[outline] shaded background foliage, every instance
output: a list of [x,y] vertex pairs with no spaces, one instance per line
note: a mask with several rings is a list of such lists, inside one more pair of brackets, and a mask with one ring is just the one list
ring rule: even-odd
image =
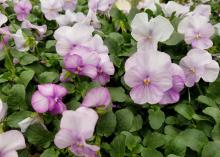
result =
[[[101,115],[97,124],[94,138],[90,141],[101,147],[100,154],[104,157],[167,157],[220,157],[220,78],[215,82],[210,84],[200,81],[197,85],[190,89],[186,88],[181,94],[181,101],[176,104],[167,106],[151,105],[147,104],[140,106],[133,103],[129,96],[129,88],[125,84],[123,80],[125,60],[136,51],[136,43],[132,38],[130,34],[131,31],[130,24],[134,16],[138,11],[133,7],[130,13],[126,15],[113,6],[109,16],[103,15],[99,16],[102,26],[101,30],[95,32],[104,38],[104,43],[109,47],[110,55],[116,69],[115,75],[111,77],[111,82],[107,84],[111,94],[113,103],[115,107],[106,113]],[[68,109],[75,110],[80,104],[83,97],[88,90],[99,85],[91,82],[88,78],[74,76],[72,83],[60,83],[59,78],[62,68],[63,63],[61,59],[57,54],[55,48],[55,41],[53,37],[53,33],[59,26],[54,22],[47,22],[40,11],[39,6],[35,6],[29,18],[30,21],[39,24],[46,24],[48,27],[46,38],[37,45],[33,45],[30,53],[21,53],[13,49],[9,48],[0,54],[0,97],[7,103],[9,108],[7,117],[1,126],[0,130],[6,130],[18,128],[17,122],[31,116],[36,116],[32,109],[30,101],[32,94],[36,89],[37,84],[53,82],[58,83],[64,86],[68,89],[68,96],[65,97],[64,101]],[[26,132],[25,135],[28,147],[24,150],[19,152],[19,157],[37,156],[46,157],[73,157],[72,153],[67,150],[58,150],[53,143],[54,136],[58,130],[61,117],[48,114],[38,115],[45,124],[48,130],[45,130],[41,125],[37,124],[31,125]],[[190,49],[184,42],[180,36],[174,36],[165,44],[159,44],[159,50],[168,53],[174,62],[178,63],[179,61]],[[220,1],[210,1],[212,8],[212,15],[211,20],[213,24],[220,23]],[[0,8],[3,13],[8,14],[11,30],[16,31],[20,24],[16,19],[11,7],[5,10]],[[214,55],[216,60],[219,60],[220,44],[220,36],[213,36],[214,46],[208,50]],[[87,0],[79,0],[77,10],[87,12]],[[24,30],[29,42],[32,43],[34,39],[34,32]],[[175,27],[179,19],[171,16],[170,20]],[[149,16],[155,16],[150,10],[146,10]],[[14,57],[18,60],[19,64],[13,64]],[[163,14],[159,7],[156,14]],[[33,0],[32,4],[39,4],[38,0]],[[184,0],[178,1],[183,4]],[[200,4],[197,0],[195,4]],[[15,45],[11,42],[11,47]]]

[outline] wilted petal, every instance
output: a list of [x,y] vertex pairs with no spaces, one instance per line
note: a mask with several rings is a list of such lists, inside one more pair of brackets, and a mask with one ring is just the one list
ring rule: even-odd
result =
[[88,92],[84,98],[83,102],[82,102],[81,106],[90,107],[96,107],[103,106],[107,107],[109,104],[110,106],[111,98],[110,94],[107,88],[101,87],[96,87],[98,88],[94,88],[88,91]]
[[36,112],[43,113],[48,111],[49,107],[49,99],[48,101],[47,97],[43,96],[39,91],[36,91],[32,96],[32,101],[31,99],[32,106]]
[[[23,136],[19,131],[15,130],[10,130],[12,131],[8,131],[4,133],[0,134],[0,141],[5,141],[0,143],[0,149],[2,154],[13,151],[23,149],[26,147],[25,140]],[[14,155],[14,153],[11,154]]]

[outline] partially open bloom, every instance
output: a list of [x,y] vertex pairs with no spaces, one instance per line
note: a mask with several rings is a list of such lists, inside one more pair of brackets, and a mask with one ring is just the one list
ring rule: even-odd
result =
[[173,1],[168,1],[168,3],[166,4],[163,3],[161,4],[160,5],[162,9],[162,10],[166,17],[170,17],[174,12],[176,16],[186,15],[189,11],[190,10],[190,6],[186,5],[182,5]]
[[19,150],[24,149],[26,146],[24,137],[19,131],[15,130],[10,130],[12,131],[3,132],[5,133],[0,134],[0,156],[3,157],[18,157],[18,155],[16,151]]
[[7,105],[5,103],[4,104],[0,98],[0,122],[3,120],[6,114],[7,110]]
[[88,4],[89,8],[90,9],[94,11],[94,12],[99,11],[105,12],[111,9],[112,6],[115,1],[116,0],[89,0]]
[[114,66],[109,57],[108,54],[99,54],[100,60],[100,61],[96,68],[97,68],[97,74],[95,78],[93,80],[100,83],[101,85],[105,85],[106,83],[110,81],[110,77],[112,74],[113,76],[115,71]]
[[115,4],[117,8],[125,13],[129,14],[128,13],[130,12],[131,6],[131,2],[128,0],[117,0]]
[[184,89],[185,77],[184,71],[182,69],[179,65],[173,63],[170,68],[170,71],[172,75],[172,81],[173,85],[172,88],[165,92],[162,99],[161,99],[159,103],[163,105],[168,104],[172,104],[178,102],[180,98],[180,91],[182,91]]
[[72,26],[74,23],[81,22],[84,20],[85,20],[86,17],[83,13],[79,12],[75,13],[70,11],[71,10],[67,10],[65,13],[65,15],[60,15],[56,17],[56,21],[59,25],[60,26],[68,26],[68,25]]
[[9,27],[5,26],[7,27],[4,27],[0,28],[0,33],[2,40],[0,40],[0,50],[2,50],[4,46],[8,44],[8,42],[12,35],[9,31]]
[[138,15],[137,13],[133,20],[131,26],[132,30],[131,34],[133,38],[137,41],[138,49],[144,49],[142,50],[151,49],[157,49],[157,46],[158,42],[162,42],[168,40],[172,34],[174,30],[173,26],[172,25],[169,20],[161,16],[158,16],[149,20],[148,19],[148,15],[145,13],[139,13]]
[[94,145],[90,145],[86,143],[86,139],[87,140],[93,136],[94,129],[98,119],[98,117],[97,113],[93,110],[89,108],[84,107],[80,107],[75,111],[65,111],[61,120],[60,126],[60,130],[56,135],[54,141],[55,145],[59,148],[62,149],[68,147],[69,147],[72,152],[77,156],[92,157],[98,157],[97,151],[99,150],[99,147]]
[[111,102],[111,96],[107,88],[103,87],[97,87],[95,88],[94,88],[88,91],[85,97],[84,98],[82,103],[81,106],[88,107],[105,107],[105,108],[109,106]]
[[28,51],[30,48],[27,42],[27,41],[24,36],[21,29],[17,30],[16,34],[13,34],[13,36],[15,44],[17,50],[23,52]]
[[69,53],[74,52],[76,48],[78,48],[84,43],[88,41],[92,38],[92,34],[94,30],[93,27],[83,24],[78,23],[73,26],[74,27],[64,26],[59,28],[55,31],[54,36],[54,37],[57,41],[56,46],[56,50],[59,55],[64,56],[68,54]]
[[63,9],[66,10],[75,10],[77,2],[77,0],[63,0]]
[[62,98],[67,94],[67,90],[62,86],[54,84],[45,84],[41,85],[38,85],[38,89],[32,96],[32,101],[31,99],[32,106],[36,112],[40,113],[44,113],[48,111],[53,114],[59,114],[66,110],[66,106],[65,105],[62,101]]
[[137,8],[140,9],[149,9],[153,11],[154,12],[155,12],[157,8],[156,9],[156,4],[160,3],[159,2],[159,0],[142,0],[138,3]]
[[132,88],[130,95],[133,101],[138,104],[142,104],[146,103],[155,104],[159,102],[162,98],[165,92],[171,88],[172,86],[172,75],[169,71],[171,64],[171,60],[170,56],[165,53],[156,51],[151,49],[146,51],[152,51],[150,52],[138,52],[133,55],[126,61],[124,78],[125,82],[128,86]]
[[22,133],[26,132],[26,131],[30,125],[32,125],[36,123],[37,121],[38,123],[38,119],[35,117],[28,117],[18,123],[18,125],[20,128]]
[[20,22],[21,21],[25,20],[30,13],[31,9],[32,9],[32,5],[30,1],[28,0],[21,0],[17,1],[14,1],[14,10],[17,16],[17,18]]
[[213,82],[217,79],[219,72],[219,66],[217,62],[213,60],[212,61],[212,56],[207,51],[198,49],[193,49],[189,51],[185,57],[181,59],[180,64],[185,74],[186,78],[185,84],[187,87],[191,87],[202,78],[205,82]]
[[58,15],[60,14],[58,14],[61,10],[62,12],[63,2],[62,0],[40,0],[41,4],[41,9],[45,16],[47,20],[54,20]]
[[39,36],[40,37],[44,37],[42,36],[46,33],[47,29],[47,26],[45,25],[40,26],[30,23],[30,21],[26,20],[25,19],[22,23],[21,27],[23,28],[30,29],[35,29],[37,32]]

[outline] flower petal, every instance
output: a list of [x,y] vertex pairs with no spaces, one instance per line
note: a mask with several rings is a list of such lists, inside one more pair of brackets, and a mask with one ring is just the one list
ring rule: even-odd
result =
[[5,142],[0,142],[0,148],[2,154],[3,152],[3,154],[11,151],[23,149],[26,147],[24,136],[23,137],[22,133],[16,130],[12,130],[10,131],[5,132],[1,134],[0,135],[0,141],[4,141]]
[[40,113],[43,113],[48,111],[49,105],[49,99],[48,101],[47,97],[43,96],[39,91],[36,91],[32,96],[32,101],[31,99],[32,106],[34,109],[36,111]]
[[54,142],[57,147],[61,149],[68,147],[72,145],[74,141],[73,142],[73,138],[70,130],[65,129],[61,129],[55,136]]
[[55,94],[54,90],[55,84],[49,83],[47,84],[38,85],[38,89],[41,94],[46,97],[53,97]]

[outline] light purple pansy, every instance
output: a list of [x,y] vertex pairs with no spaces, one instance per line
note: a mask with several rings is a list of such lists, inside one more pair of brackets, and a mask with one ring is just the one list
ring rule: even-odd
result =
[[57,29],[54,34],[54,37],[57,41],[56,46],[56,50],[59,55],[64,56],[75,51],[76,47],[79,48],[83,43],[87,42],[92,38],[92,34],[94,30],[94,28],[85,24],[77,23],[72,27],[67,26],[63,26]]
[[106,83],[110,81],[110,76],[113,75],[114,75],[115,70],[114,66],[109,57],[108,54],[102,53],[104,54],[99,54],[100,59],[101,59],[99,63],[96,68],[97,68],[97,74],[95,78],[93,80],[100,83],[101,85],[105,85]]
[[61,0],[40,0],[41,4],[41,10],[44,14],[46,19],[49,20],[55,20],[57,16],[58,16],[60,11],[62,11],[63,3],[63,1]]
[[184,88],[185,80],[185,76],[184,72],[180,66],[178,65],[173,63],[170,68],[170,70],[172,74],[172,81],[173,85],[172,88],[165,92],[162,99],[161,99],[159,103],[163,105],[170,104],[172,104],[178,102],[180,98],[180,90],[181,92]]
[[163,12],[166,17],[171,17],[171,16],[174,12],[176,16],[181,16],[185,15],[189,12],[190,8],[190,6],[186,5],[182,5],[178,3],[173,1],[169,1],[169,2],[165,4],[163,3],[160,4],[161,7]]
[[134,39],[138,42],[137,45],[138,49],[146,50],[147,49],[157,49],[158,42],[162,42],[168,40],[172,34],[174,30],[174,29],[172,25],[169,20],[161,16],[158,16],[149,20],[148,19],[148,15],[145,13],[138,13],[134,18],[131,24],[132,31],[131,34]]
[[89,10],[90,9],[94,11],[94,12],[99,11],[105,12],[110,10],[115,1],[116,0],[89,0],[88,3]]
[[14,10],[17,16],[17,18],[20,22],[21,21],[25,20],[30,13],[31,9],[32,9],[32,5],[30,1],[28,0],[14,0]]
[[191,44],[193,48],[206,49],[212,47],[213,43],[210,38],[214,33],[214,26],[213,28],[212,24],[208,23],[208,21],[206,17],[197,15],[198,16],[190,16],[186,17],[179,23],[178,28],[178,32],[184,34],[185,40],[185,41],[187,44]]
[[6,115],[7,109],[7,105],[5,103],[4,104],[0,98],[0,122],[3,120]]
[[74,23],[81,22],[84,20],[85,20],[86,16],[83,13],[79,12],[76,13],[69,10],[67,10],[64,15],[62,14],[60,14],[60,15],[56,17],[56,21],[59,25],[60,26],[72,26]]
[[32,96],[32,101],[31,99],[32,105],[32,106],[36,112],[40,113],[44,113],[48,111],[52,114],[59,114],[63,113],[66,109],[66,107],[64,103],[62,102],[62,98],[67,94],[67,90],[62,86],[49,83],[51,84],[46,84],[38,85],[38,89]]
[[93,136],[94,131],[98,118],[98,116],[96,112],[92,109],[84,107],[80,107],[75,111],[67,111],[63,112],[63,116],[61,120],[60,126],[60,130],[56,135],[54,141],[55,144],[58,148],[63,149],[69,147],[72,152],[77,156],[92,157],[98,157],[97,151],[99,151],[99,147],[94,145],[90,145],[86,143],[86,139],[87,140]]
[[185,85],[188,87],[191,87],[196,83],[202,78],[205,82],[213,82],[217,79],[219,72],[219,67],[218,63],[214,60],[212,58],[211,53],[210,55],[207,51],[198,49],[191,49],[187,54],[187,56],[183,57],[180,62],[180,65],[184,72],[186,77]]
[[62,0],[63,2],[63,9],[66,10],[75,10],[77,4],[77,0]]
[[110,105],[111,101],[111,96],[108,89],[104,87],[97,87],[95,88],[94,88],[88,91],[85,97],[84,98],[82,103],[81,106],[88,107],[104,107],[106,108]]
[[197,6],[196,7],[193,11],[188,14],[188,15],[197,16],[202,16],[208,19],[209,19],[209,18],[211,14],[211,6],[210,5],[206,5],[202,4]]
[[[0,134],[0,157],[18,157],[18,155],[16,151],[19,150],[24,149],[26,146],[24,137],[21,132],[20,132],[16,130],[10,130],[12,131],[8,131]],[[2,142],[3,141],[5,142]]]
[[45,25],[40,26],[33,24],[29,21],[28,20],[24,20],[22,23],[21,27],[24,28],[28,29],[32,29],[36,30],[40,38],[42,38],[46,32],[47,30],[47,26]]
[[139,1],[139,2],[137,6],[138,9],[149,9],[153,11],[154,12],[155,12],[157,8],[156,9],[156,4],[159,4],[159,0],[143,0]]
[[97,74],[97,70],[96,67],[98,64],[100,60],[100,59],[97,53],[89,52],[87,51],[75,50],[75,52],[67,55],[65,55],[64,60],[65,69],[75,74],[86,76],[87,76],[93,79],[94,78],[95,78]]
[[169,69],[171,65],[171,60],[170,56],[165,53],[156,51],[151,49],[149,50],[145,50],[151,52],[138,52],[133,55],[126,61],[125,68],[125,73],[124,78],[125,82],[128,86],[132,88],[130,95],[133,101],[138,104],[143,104],[147,103],[154,104],[158,103],[162,98],[165,92],[171,88],[172,86],[172,74],[166,69]]

